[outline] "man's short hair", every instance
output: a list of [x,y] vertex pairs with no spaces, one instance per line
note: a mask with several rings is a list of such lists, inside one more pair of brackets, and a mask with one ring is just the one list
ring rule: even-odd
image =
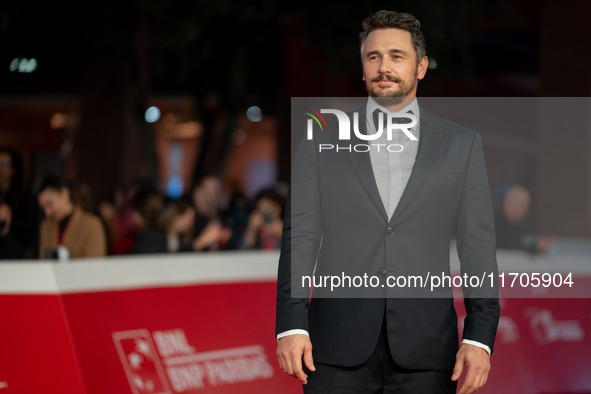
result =
[[362,52],[363,45],[368,36],[372,31],[380,29],[388,29],[393,28],[408,31],[411,35],[413,46],[416,52],[417,64],[421,61],[426,54],[426,48],[425,39],[420,28],[421,24],[414,16],[408,13],[400,13],[393,11],[382,10],[370,15],[363,20],[362,25],[363,30],[360,34],[360,48]]

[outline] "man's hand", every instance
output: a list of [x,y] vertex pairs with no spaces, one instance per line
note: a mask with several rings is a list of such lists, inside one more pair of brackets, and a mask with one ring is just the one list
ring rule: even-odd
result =
[[456,361],[451,379],[456,382],[462,373],[464,365],[467,367],[467,371],[465,380],[458,394],[469,394],[473,393],[482,387],[486,383],[490,367],[489,355],[487,351],[479,347],[467,344],[462,344],[460,347],[456,356]]
[[315,367],[313,363],[312,352],[312,345],[308,336],[301,334],[292,334],[278,340],[277,352],[276,352],[281,369],[288,374],[300,380],[303,384],[307,384],[307,380],[308,376],[304,373],[302,366],[302,357],[307,368],[311,371],[315,371]]

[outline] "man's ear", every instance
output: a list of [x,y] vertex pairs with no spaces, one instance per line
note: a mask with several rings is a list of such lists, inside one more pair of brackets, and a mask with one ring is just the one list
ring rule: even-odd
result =
[[427,71],[429,62],[427,56],[424,56],[420,62],[419,63],[417,69],[417,79],[421,80],[422,79],[423,79]]

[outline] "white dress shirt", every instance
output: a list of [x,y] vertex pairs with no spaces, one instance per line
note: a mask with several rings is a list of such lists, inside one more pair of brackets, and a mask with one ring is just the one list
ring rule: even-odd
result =
[[[383,204],[389,218],[391,218],[398,204],[410,177],[415,161],[418,149],[420,125],[419,121],[420,117],[419,108],[415,99],[398,113],[404,113],[411,111],[417,119],[417,124],[408,130],[418,139],[416,141],[409,138],[399,129],[393,131],[391,140],[387,141],[387,134],[384,130],[376,142],[385,146],[396,144],[402,145],[403,150],[397,153],[394,147],[391,152],[384,148],[379,149],[371,148],[369,154],[374,175]],[[367,133],[372,135],[377,133],[373,118],[373,113],[377,108],[385,114],[391,113],[370,98],[367,103],[366,112],[366,125]]]
[[[372,167],[378,190],[388,217],[392,217],[410,177],[416,159],[420,137],[420,111],[416,98],[410,104],[397,112],[404,113],[411,111],[417,119],[417,124],[408,130],[418,139],[413,141],[400,130],[394,130],[391,140],[387,140],[387,134],[384,128],[382,135],[372,144],[380,144],[380,149],[373,145],[369,152]],[[378,109],[387,114],[391,112],[369,97],[366,108],[366,129],[368,134],[372,135],[377,133],[373,118],[374,111]],[[296,334],[310,335],[306,330],[296,329],[283,332],[277,335],[277,339]],[[491,349],[487,345],[468,339],[463,339],[462,343],[473,345],[482,348],[491,354]],[[392,144],[398,144],[402,145],[402,150],[391,148],[392,152],[388,151],[385,147]]]

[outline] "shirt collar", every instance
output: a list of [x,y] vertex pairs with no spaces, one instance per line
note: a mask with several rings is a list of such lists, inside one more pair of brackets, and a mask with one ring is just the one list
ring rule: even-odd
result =
[[[370,96],[367,101],[366,110],[366,116],[369,134],[374,134],[377,132],[373,123],[373,112],[378,109],[385,113],[390,113],[392,112],[380,105]],[[420,112],[417,99],[415,98],[406,107],[396,112],[402,113],[412,111],[413,115],[417,118],[417,124],[409,130],[418,137],[418,132],[420,129]]]

